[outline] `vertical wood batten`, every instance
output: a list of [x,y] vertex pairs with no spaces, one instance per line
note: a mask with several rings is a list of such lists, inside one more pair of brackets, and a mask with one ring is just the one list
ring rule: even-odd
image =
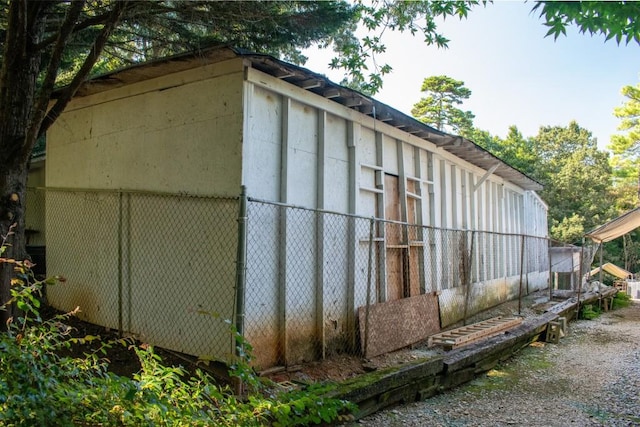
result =
[[425,173],[422,169],[422,157],[425,153],[417,147],[413,147],[414,165],[414,174],[416,179],[414,191],[416,195],[420,198],[415,201],[416,217],[416,221],[418,225],[416,232],[416,238],[422,245],[415,247],[416,252],[417,250],[419,290],[420,294],[426,294],[426,277],[424,257],[424,252],[425,238],[423,224],[424,226],[423,192],[424,178]]
[[[278,303],[279,335],[278,340],[280,344],[279,349],[279,357],[282,363],[288,365],[287,320],[287,246],[288,242],[287,227],[287,211],[279,207],[279,234],[280,238],[279,251],[279,282]],[[289,130],[289,116],[291,105],[291,99],[283,95],[282,100],[282,109],[281,126],[282,124],[281,141],[280,200],[281,203],[288,203],[288,182],[289,176],[288,172]]]
[[[348,274],[347,307],[346,319],[349,343],[352,349],[356,347],[355,294],[356,277],[355,260],[357,247],[356,226],[356,219],[351,216],[348,220],[348,251],[347,270]],[[349,157],[349,192],[348,209],[350,214],[358,214],[358,197],[360,185],[359,181],[360,169],[360,163],[357,151],[357,142],[360,137],[361,125],[350,120],[347,125],[347,142]]]
[[[404,143],[400,140],[395,140],[398,173],[399,177],[398,182],[399,187],[400,215],[400,222],[408,223],[407,196],[407,178],[404,151]],[[402,243],[408,247],[399,250],[402,252],[401,258],[402,266],[402,294],[404,298],[410,296],[410,276],[409,253],[409,240],[408,225],[401,226]]]
[[[386,264],[387,260],[386,253],[386,228],[384,222],[377,222],[378,229],[376,237],[382,240],[376,242],[378,257],[378,296],[378,302],[383,302],[387,301],[387,281]],[[380,167],[380,171],[376,172],[376,188],[383,190],[377,196],[376,216],[380,218],[384,218],[385,206],[384,175],[385,164],[384,149],[384,136],[382,132],[375,132],[376,158],[376,165]]]
[[[316,271],[316,285],[315,289],[316,297],[316,326],[317,340],[319,344],[319,354],[323,360],[326,356],[326,333],[324,323],[324,274],[325,265],[324,258],[325,214],[319,213],[316,216],[316,259],[315,267]],[[326,163],[327,154],[326,139],[327,112],[318,108],[318,116],[317,133],[318,137],[317,160],[317,194],[316,207],[319,209],[325,209],[325,194],[326,190],[325,185]]]

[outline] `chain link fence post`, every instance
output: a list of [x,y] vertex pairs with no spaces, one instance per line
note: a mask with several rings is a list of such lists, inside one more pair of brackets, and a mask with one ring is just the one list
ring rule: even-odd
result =
[[[236,354],[240,359],[245,356],[244,333],[245,301],[246,269],[247,245],[247,198],[246,187],[242,186],[239,200],[238,229],[238,237],[236,263],[236,301],[235,326],[236,330],[235,343],[235,350]],[[244,387],[241,379],[237,377],[236,388],[236,394],[242,395]]]
[[367,267],[367,279],[366,302],[365,325],[364,329],[365,333],[364,342],[364,347],[362,352],[365,356],[368,350],[369,328],[369,311],[371,303],[371,295],[372,273],[373,244],[374,230],[374,219],[372,216],[370,220],[369,235],[368,262]]
[[466,289],[463,319],[463,324],[466,325],[467,323],[469,301],[471,294],[472,281],[471,278],[471,271],[473,260],[475,233],[475,231],[471,231],[471,242],[470,247],[467,251],[466,236],[469,232],[467,230],[464,237],[464,249],[461,253],[463,272],[462,270],[463,281],[463,285]]
[[[575,319],[578,320],[580,315],[580,310],[581,306],[580,302],[582,286],[584,263],[584,250],[585,240],[583,237],[582,242],[580,257],[580,268],[578,288],[577,294],[576,317]],[[600,266],[602,270],[602,265],[600,265]]]
[[553,297],[553,282],[552,261],[551,253],[552,245],[552,241],[550,238],[548,241],[548,261],[549,283],[549,300],[551,301]]
[[524,263],[525,241],[525,237],[523,234],[521,237],[520,264],[519,287],[518,314],[520,315],[522,314],[523,284]]
[[117,242],[118,272],[118,303],[117,301],[118,309],[118,333],[121,338],[123,335],[123,295],[124,291],[123,262],[123,191],[118,191],[118,203],[117,226],[117,235],[118,244]]

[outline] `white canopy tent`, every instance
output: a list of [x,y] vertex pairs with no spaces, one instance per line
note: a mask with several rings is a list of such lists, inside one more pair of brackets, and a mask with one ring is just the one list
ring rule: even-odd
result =
[[626,270],[611,263],[605,263],[605,264],[592,270],[589,274],[592,277],[599,273],[601,269],[602,270],[620,279],[627,279],[632,278],[632,273]]
[[585,234],[585,236],[600,244],[600,263],[601,267],[599,271],[599,281],[602,282],[602,275],[604,267],[602,263],[602,245],[604,242],[608,242],[626,234],[640,226],[640,207],[627,212],[620,216],[599,227],[596,228]]
[[585,234],[585,237],[590,238],[594,241],[600,243],[608,242],[629,232],[640,226],[640,208],[632,210]]

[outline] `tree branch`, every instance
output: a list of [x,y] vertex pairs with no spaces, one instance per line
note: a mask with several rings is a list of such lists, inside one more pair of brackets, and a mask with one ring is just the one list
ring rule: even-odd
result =
[[35,141],[42,122],[46,114],[47,109],[55,84],[63,53],[67,42],[73,31],[76,22],[85,5],[85,0],[73,0],[64,20],[57,33],[57,39],[51,55],[42,85],[39,91],[39,96],[35,103],[34,113],[28,130],[26,139],[29,146],[26,152],[30,155],[31,149]]
[[123,14],[129,3],[128,1],[117,1],[111,13],[109,18],[105,23],[103,29],[96,39],[82,66],[72,81],[63,91],[53,106],[47,113],[39,128],[38,136],[43,135],[60,115],[90,73],[93,67],[99,58],[102,51],[115,27],[120,21]]

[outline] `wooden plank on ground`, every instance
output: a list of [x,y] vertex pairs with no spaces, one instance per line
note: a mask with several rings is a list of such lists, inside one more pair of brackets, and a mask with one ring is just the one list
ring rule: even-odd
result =
[[433,346],[440,345],[450,349],[456,348],[497,334],[520,324],[523,319],[519,317],[504,317],[500,316],[495,318],[490,319],[471,325],[458,328],[431,336],[428,340],[428,346]]
[[425,340],[431,335],[440,331],[438,301],[437,295],[431,294],[426,294],[370,305],[367,318],[367,306],[358,307],[358,316],[362,350],[365,357],[372,357],[402,348]]

